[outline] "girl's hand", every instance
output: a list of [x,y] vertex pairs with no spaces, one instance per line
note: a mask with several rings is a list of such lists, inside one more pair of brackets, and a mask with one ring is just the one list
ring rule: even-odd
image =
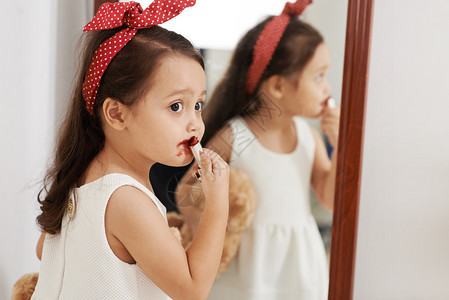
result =
[[[204,148],[201,154],[201,162],[202,168],[200,169],[201,175],[201,181],[202,189],[206,198],[206,203],[210,201],[220,201],[220,199],[227,199],[228,192],[229,188],[229,166],[218,154],[213,151],[209,149]],[[198,171],[198,166],[195,162],[193,169],[194,173]]]
[[320,124],[320,127],[322,132],[327,135],[330,145],[334,147],[338,146],[338,138],[340,118],[340,107],[330,108],[325,106]]

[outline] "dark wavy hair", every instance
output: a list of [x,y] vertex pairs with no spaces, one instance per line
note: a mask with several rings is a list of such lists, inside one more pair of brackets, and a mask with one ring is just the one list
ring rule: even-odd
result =
[[317,47],[323,42],[323,38],[319,32],[310,25],[300,20],[296,17],[291,18],[269,64],[265,70],[255,90],[252,94],[248,94],[245,90],[247,74],[250,65],[253,59],[253,48],[264,26],[274,17],[270,16],[247,32],[239,42],[235,50],[231,59],[230,64],[222,80],[218,83],[211,96],[207,102],[203,111],[203,118],[206,128],[202,143],[205,144],[224,126],[227,121],[237,116],[243,116],[249,114],[256,113],[260,105],[260,97],[259,92],[261,83],[273,75],[280,75],[289,78],[297,78],[306,65],[312,57]]
[[159,65],[166,56],[174,54],[183,55],[196,61],[204,68],[203,58],[187,39],[176,33],[157,26],[140,30],[112,60],[101,80],[94,107],[94,118],[86,110],[82,94],[82,84],[96,49],[106,40],[125,27],[85,33],[81,39],[82,51],[79,65],[67,114],[58,135],[54,160],[45,177],[43,187],[38,196],[41,210],[41,214],[37,217],[37,222],[41,229],[51,234],[56,234],[60,232],[62,219],[67,209],[70,192],[78,185],[80,179],[93,159],[104,147],[105,137],[102,127],[100,114],[104,100],[109,97],[115,99],[128,106],[133,106],[148,92],[151,86],[151,81]]

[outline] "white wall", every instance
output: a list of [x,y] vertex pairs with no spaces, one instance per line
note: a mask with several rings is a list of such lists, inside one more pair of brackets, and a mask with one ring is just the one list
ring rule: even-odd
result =
[[0,219],[1,225],[0,242],[0,299],[9,299],[12,285],[21,275],[38,270],[39,264],[35,254],[35,247],[38,235],[35,219],[38,208],[36,198],[43,168],[49,152],[49,148],[54,130],[52,125],[54,112],[53,104],[54,92],[54,80],[55,30],[52,26],[52,20],[56,14],[54,6],[57,1],[33,1],[0,1],[0,11],[5,12],[0,21],[1,34],[0,61],[0,100],[3,113],[0,119],[1,160],[0,177]]
[[448,94],[449,74],[449,2],[445,0],[435,0],[426,2],[405,0],[375,0],[366,117],[357,250],[354,289],[354,299],[449,299],[449,98]]
[[0,99],[2,114],[0,121],[0,224],[0,299],[10,299],[10,292],[15,281],[25,273],[35,272],[39,270],[39,262],[34,251],[39,234],[35,219],[40,210],[36,199],[44,172],[53,147],[53,141],[58,125],[57,121],[66,100],[65,96],[72,78],[73,58],[67,58],[74,55],[66,49],[73,46],[76,38],[74,32],[80,32],[87,21],[86,15],[93,10],[91,1],[47,0],[43,1],[23,0],[0,1],[0,11],[4,13],[0,21]]

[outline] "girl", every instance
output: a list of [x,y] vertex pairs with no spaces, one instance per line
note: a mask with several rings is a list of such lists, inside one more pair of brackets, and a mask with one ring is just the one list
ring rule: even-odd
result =
[[[256,190],[258,206],[253,222],[242,237],[238,252],[227,271],[217,278],[212,289],[209,299],[327,299],[328,270],[324,247],[309,205],[309,189],[311,185],[320,203],[330,211],[333,207],[333,201],[339,121],[339,109],[326,107],[330,91],[326,75],[330,62],[330,53],[317,30],[297,18],[309,2],[299,1],[294,4],[288,3],[280,16],[268,18],[250,30],[240,41],[233,55],[227,72],[206,105],[203,116],[205,121],[206,131],[203,141],[217,152],[234,168],[244,171],[249,177]],[[192,181],[185,177],[178,187],[178,208],[194,230],[198,227],[199,212],[193,207],[182,203]],[[327,154],[321,135],[300,117],[313,118],[321,117],[321,129],[327,136],[334,149],[331,160]]]
[[174,166],[187,165],[193,159],[187,144],[191,138],[201,139],[205,128],[200,113],[206,95],[204,66],[201,56],[184,37],[156,25],[178,14],[187,6],[192,6],[194,1],[156,1],[144,11],[137,2],[104,4],[85,30],[98,30],[86,35],[80,72],[74,89],[70,108],[60,134],[54,163],[46,178],[45,197],[40,201],[42,213],[36,219],[45,233],[43,245],[41,270],[33,299],[170,299],[206,299],[217,270],[222,249],[228,209],[228,165],[207,148],[202,156],[202,185],[207,198],[205,212],[201,219],[197,234],[190,248],[186,251],[167,225],[165,209],[153,193],[147,173],[155,161]]

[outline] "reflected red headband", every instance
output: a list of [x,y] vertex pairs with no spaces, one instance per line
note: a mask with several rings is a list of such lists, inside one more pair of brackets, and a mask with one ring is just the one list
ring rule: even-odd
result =
[[139,29],[146,28],[166,22],[181,13],[184,8],[195,5],[196,0],[155,0],[149,7],[143,10],[140,4],[134,1],[126,2],[106,3],[101,6],[92,20],[84,27],[83,31],[92,31],[116,28],[126,24],[127,28],[120,31],[102,43],[95,52],[90,66],[86,74],[82,88],[83,97],[86,103],[86,108],[92,116],[96,95],[98,91],[101,79],[104,73],[114,56],[132,39]]
[[287,2],[281,14],[272,18],[265,26],[255,44],[253,52],[253,60],[248,70],[246,84],[246,92],[251,95],[255,90],[279,43],[280,40],[289,22],[291,17],[299,16],[312,1],[313,0],[298,0],[294,3]]

